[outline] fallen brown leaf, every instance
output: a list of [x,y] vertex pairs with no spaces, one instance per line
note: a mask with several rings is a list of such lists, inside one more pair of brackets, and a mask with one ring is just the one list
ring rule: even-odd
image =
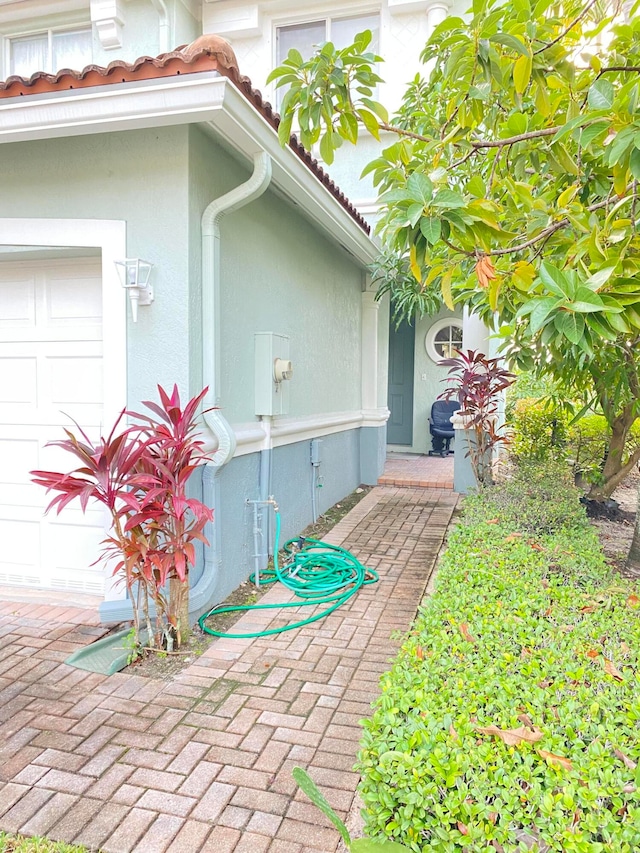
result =
[[498,813],[494,811],[490,812],[489,811],[488,817],[487,815],[489,821],[494,825],[496,824],[498,816]]
[[463,823],[459,821],[458,820],[457,825],[458,831],[463,835],[468,835],[468,827]]
[[419,660],[423,660],[424,658],[424,651],[422,647],[420,646],[416,646],[415,649],[415,655]]
[[622,654],[626,656],[630,654],[631,649],[627,643],[623,641],[620,646]]
[[541,552],[545,550],[544,549],[539,543],[535,542],[529,542],[530,546],[533,550]]
[[604,668],[606,673],[611,676],[616,680],[620,682],[624,682],[624,676],[616,667],[610,659],[606,658],[604,660]]
[[626,602],[627,606],[636,607],[640,604],[640,599],[637,595],[633,594],[632,594],[630,595],[629,595]]
[[461,634],[465,640],[469,642],[474,644],[477,642],[475,638],[469,631],[468,624],[463,622],[459,625],[459,629]]
[[521,722],[526,726],[534,730],[535,725],[529,716],[525,712],[518,715],[517,719]]
[[637,766],[637,762],[634,761],[619,749],[614,748],[614,755],[622,761],[629,770],[635,770]]
[[522,726],[516,729],[507,730],[503,730],[494,725],[486,727],[477,727],[477,730],[482,733],[495,736],[499,738],[506,744],[510,746],[516,746],[523,742],[534,743],[540,740],[543,736],[543,732],[535,728],[531,729],[525,726]]
[[573,766],[571,760],[544,750],[538,750],[539,755],[551,763],[560,765],[567,770],[571,770]]
[[494,518],[492,519],[488,520],[484,523],[491,525],[494,525],[499,523],[500,519],[498,518]]
[[452,723],[449,728],[449,733],[451,737],[455,740],[459,740],[459,736]]
[[586,656],[592,659],[594,659],[598,657],[600,653],[596,650],[595,649],[591,649],[586,652]]
[[512,533],[505,537],[505,542],[509,542],[517,540],[521,538],[523,534],[519,533]]
[[591,613],[596,611],[597,607],[593,605],[587,605],[589,606],[584,606],[580,608],[580,612],[587,613]]

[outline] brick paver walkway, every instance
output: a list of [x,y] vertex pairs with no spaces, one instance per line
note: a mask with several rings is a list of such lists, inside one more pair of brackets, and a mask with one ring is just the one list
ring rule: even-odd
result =
[[[353,802],[358,776],[352,771],[360,736],[359,719],[369,715],[379,679],[397,648],[394,632],[406,630],[415,615],[458,497],[450,490],[408,489],[376,487],[325,538],[346,547],[380,574],[380,582],[363,588],[348,604],[319,623],[271,638],[215,641],[204,655],[171,682],[120,674],[108,678],[69,667],[62,662],[71,651],[103,632],[90,611],[29,606],[10,602],[0,603],[0,635],[3,647],[0,662],[0,829],[59,839],[114,853],[330,853],[338,847],[338,833],[295,787],[290,769],[297,764],[306,767],[336,810],[345,817]],[[239,624],[245,629],[283,618],[277,609],[265,617],[246,614]],[[282,589],[273,588],[262,601],[284,601]]]
[[411,454],[391,453],[387,455],[383,474],[377,482],[381,485],[389,485],[405,487],[415,487],[445,489],[453,489],[454,471],[454,456],[450,455],[446,457]]

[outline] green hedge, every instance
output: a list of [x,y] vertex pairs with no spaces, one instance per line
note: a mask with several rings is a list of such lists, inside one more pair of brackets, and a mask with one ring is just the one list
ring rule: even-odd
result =
[[529,398],[521,398],[515,403],[511,411],[510,424],[512,432],[511,451],[517,460],[534,460],[541,461],[549,459],[564,458],[564,446],[567,440],[567,430],[568,416],[537,399]]
[[[528,468],[511,484],[468,499],[465,521],[452,533],[439,570],[435,595],[425,602],[389,673],[383,676],[381,695],[371,719],[366,721],[359,761],[368,834],[393,837],[416,851],[512,851],[539,850],[626,853],[640,849],[640,770],[632,766],[640,761],[640,624],[637,591],[609,573],[598,543],[573,490],[555,470],[538,476],[538,490]],[[555,477],[558,508],[547,531],[550,514],[539,515]],[[500,732],[516,729],[535,742],[504,743]],[[480,730],[496,726],[496,734]]]

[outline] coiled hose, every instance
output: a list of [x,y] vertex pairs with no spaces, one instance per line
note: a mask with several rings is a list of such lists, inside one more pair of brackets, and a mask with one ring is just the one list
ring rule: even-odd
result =
[[[280,569],[278,557],[281,523],[280,512],[275,512],[276,525],[274,549],[274,568],[260,574],[260,584],[269,584],[278,581],[294,592],[301,601],[271,604],[236,605],[232,606],[217,605],[198,619],[199,626],[206,633],[217,637],[240,638],[252,638],[268,636],[308,625],[325,617],[345,603],[363,586],[378,581],[378,575],[374,570],[365,568],[348,550],[318,540],[303,538],[294,538],[287,541],[283,548],[287,557],[284,567]],[[305,619],[279,627],[261,631],[242,633],[229,633],[212,629],[206,625],[206,620],[212,616],[224,613],[311,606],[328,605],[325,609]]]

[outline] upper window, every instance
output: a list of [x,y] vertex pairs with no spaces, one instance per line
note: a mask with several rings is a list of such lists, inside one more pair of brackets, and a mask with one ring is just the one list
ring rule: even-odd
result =
[[24,77],[28,77],[38,71],[54,73],[65,68],[80,71],[92,61],[92,37],[91,28],[60,31],[50,30],[25,37],[10,39],[10,74]]
[[[330,40],[338,50],[352,44],[357,34],[365,30],[372,31],[372,41],[369,46],[368,50],[377,54],[379,47],[380,20],[378,15],[339,18],[333,17],[294,25],[278,27],[276,33],[276,64],[281,65],[291,49],[297,49],[305,60],[311,57],[316,45]],[[277,89],[277,100],[280,105],[285,89]]]
[[462,322],[454,318],[444,318],[434,323],[429,329],[425,338],[425,347],[429,356],[435,361],[455,356],[457,350],[460,350],[462,346]]

